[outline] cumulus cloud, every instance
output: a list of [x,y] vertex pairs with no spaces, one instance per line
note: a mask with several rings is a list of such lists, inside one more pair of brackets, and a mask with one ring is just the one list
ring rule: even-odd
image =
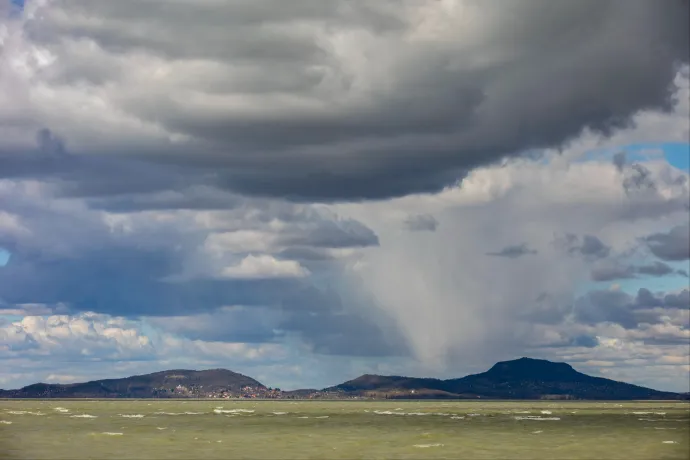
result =
[[297,262],[293,261],[280,261],[271,256],[267,255],[257,256],[249,255],[243,259],[238,265],[226,267],[221,271],[220,276],[224,278],[230,278],[249,279],[256,278],[260,279],[265,278],[298,278],[307,276],[310,273]]
[[21,321],[6,325],[0,329],[3,345],[0,349],[5,358],[18,354],[42,357],[46,355],[61,356],[78,356],[86,360],[92,359],[113,361],[118,360],[149,359],[152,351],[150,339],[121,319],[111,318],[86,313],[73,317],[65,315],[57,316],[24,316]]

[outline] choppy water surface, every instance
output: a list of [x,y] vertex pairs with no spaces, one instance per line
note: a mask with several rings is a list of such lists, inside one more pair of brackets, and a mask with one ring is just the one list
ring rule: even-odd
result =
[[679,402],[598,403],[594,402],[446,402],[296,401],[74,401],[0,401],[0,457],[22,459],[152,458],[181,459],[244,458],[261,459],[446,458],[639,459],[690,458],[690,404]]

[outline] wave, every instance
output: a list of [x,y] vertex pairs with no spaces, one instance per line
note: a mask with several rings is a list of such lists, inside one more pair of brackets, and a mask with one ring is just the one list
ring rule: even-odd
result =
[[254,410],[242,409],[228,409],[216,408],[212,411],[217,414],[229,414],[248,413],[252,413],[256,412]]
[[517,417],[513,417],[517,420],[525,420],[546,421],[557,421],[561,419],[558,417],[550,417],[530,416],[515,416]]

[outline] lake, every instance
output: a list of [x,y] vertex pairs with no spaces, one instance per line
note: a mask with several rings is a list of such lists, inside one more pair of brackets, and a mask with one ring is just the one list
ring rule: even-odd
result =
[[14,459],[162,459],[296,459],[301,458],[324,459],[385,458],[412,459],[458,458],[473,459],[509,458],[520,459],[688,459],[690,452],[690,405],[686,402],[560,402],[538,401],[523,402],[445,401],[275,401],[111,400],[107,401],[61,400],[0,400],[0,457]]

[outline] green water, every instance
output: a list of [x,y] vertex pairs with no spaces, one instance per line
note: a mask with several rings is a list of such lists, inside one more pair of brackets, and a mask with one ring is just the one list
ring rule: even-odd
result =
[[679,402],[598,403],[594,402],[548,402],[342,401],[325,402],[307,401],[290,402],[286,401],[60,401],[45,401],[0,401],[0,457],[14,459],[131,459],[146,458],[184,459],[241,458],[264,459],[348,459],[371,458],[427,459],[438,458],[465,459],[500,458],[545,459],[690,459],[690,404]]

